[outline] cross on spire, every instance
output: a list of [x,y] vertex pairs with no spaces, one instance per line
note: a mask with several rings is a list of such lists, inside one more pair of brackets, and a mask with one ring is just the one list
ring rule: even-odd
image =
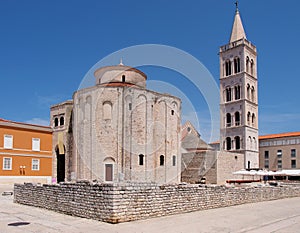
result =
[[236,6],[236,10],[238,10],[238,0],[236,0],[235,4]]

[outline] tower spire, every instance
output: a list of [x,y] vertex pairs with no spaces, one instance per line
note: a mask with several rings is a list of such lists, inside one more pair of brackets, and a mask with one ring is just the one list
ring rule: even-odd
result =
[[235,2],[236,8],[236,9],[234,21],[233,25],[230,39],[230,43],[244,38],[246,39],[246,36],[242,22],[238,8],[238,1]]

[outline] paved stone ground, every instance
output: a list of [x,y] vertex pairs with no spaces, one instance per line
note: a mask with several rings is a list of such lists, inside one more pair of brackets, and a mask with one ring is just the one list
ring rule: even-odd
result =
[[[69,216],[42,209],[12,203],[12,196],[0,196],[0,233],[29,232],[41,232],[45,233],[60,232],[84,233],[97,232],[113,233],[118,232],[127,233],[141,232],[146,233],[154,232],[173,233],[186,232],[190,233],[207,232],[245,232],[249,233],[258,232],[277,232],[292,233],[299,232],[300,226],[300,197],[245,205],[195,212],[171,216],[118,224],[114,225],[87,219]],[[12,190],[12,186],[0,185],[0,193]]]

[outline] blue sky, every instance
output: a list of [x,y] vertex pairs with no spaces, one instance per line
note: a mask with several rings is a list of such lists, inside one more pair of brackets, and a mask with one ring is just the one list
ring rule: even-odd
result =
[[[102,58],[116,51],[130,46],[142,44],[164,44],[186,51],[203,63],[213,76],[217,83],[219,78],[219,59],[218,54],[219,46],[228,43],[235,10],[234,0],[223,0],[163,1],[159,0],[147,1],[130,0],[126,1],[84,1],[70,0],[32,1],[0,0],[0,66],[1,88],[0,94],[1,104],[0,118],[25,122],[48,124],[49,118],[49,106],[70,99],[88,70]],[[298,46],[300,33],[300,1],[294,0],[283,1],[279,0],[240,0],[239,7],[248,39],[258,47],[259,108],[259,120],[260,134],[300,131],[299,86],[299,62],[300,46]],[[200,132],[207,140],[210,124],[210,117],[207,105],[202,96],[193,92],[181,83],[180,75],[172,71],[153,67],[144,67],[140,69],[147,73],[149,80],[154,79],[172,83],[178,87],[184,86],[182,91],[189,94],[199,118]],[[184,120],[194,113],[184,109]],[[126,56],[123,61],[126,65]]]

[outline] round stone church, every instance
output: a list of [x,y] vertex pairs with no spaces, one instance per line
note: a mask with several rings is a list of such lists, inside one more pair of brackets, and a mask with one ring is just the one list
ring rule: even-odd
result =
[[108,66],[97,69],[94,74],[95,78],[95,85],[75,92],[72,99],[51,107],[51,118],[53,126],[53,180],[57,182],[76,180],[96,180],[100,182],[120,182],[124,181],[141,182],[172,183],[180,183],[181,163],[180,139],[181,123],[181,99],[167,94],[163,94],[146,89],[147,77],[141,70],[121,64],[114,66]]

